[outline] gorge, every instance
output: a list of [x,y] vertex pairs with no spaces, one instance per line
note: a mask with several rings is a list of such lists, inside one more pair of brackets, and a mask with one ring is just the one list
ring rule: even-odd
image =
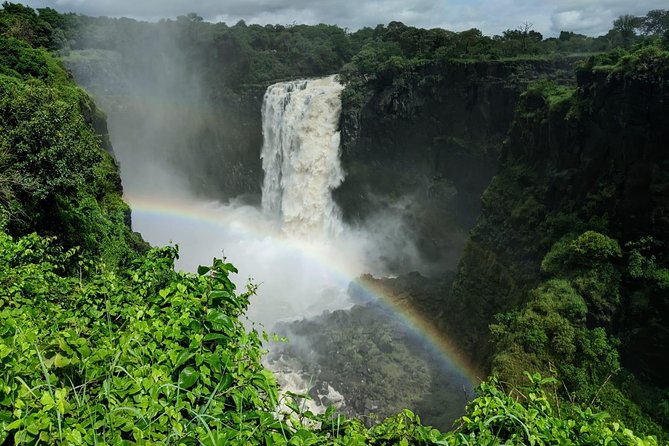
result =
[[[203,22],[194,15],[153,23],[32,11],[9,3],[0,13],[0,187],[2,211],[0,312],[4,322],[0,356],[9,373],[0,377],[2,441],[88,441],[162,441],[177,438],[209,444],[286,442],[389,438],[421,444],[463,444],[481,438],[524,443],[529,437],[583,444],[584,426],[592,426],[593,436],[654,445],[652,437],[640,438],[594,411],[604,410],[639,434],[664,439],[669,421],[667,379],[661,364],[667,352],[667,171],[668,34],[639,34],[632,43],[612,31],[604,39],[568,35],[546,39],[527,31],[490,38],[473,31],[422,30],[397,23],[350,32],[331,26],[232,26]],[[60,56],[83,92],[53,56],[32,41],[38,37]],[[522,424],[507,423],[496,411],[515,414]],[[135,230],[153,245],[179,244],[177,248],[151,249]],[[79,420],[91,400],[99,411]],[[20,29],[36,30],[17,39]]]
[[[164,158],[164,154],[183,149],[175,135],[170,146],[148,142],[143,149],[153,153],[140,155],[127,137],[135,134],[121,115],[129,109],[121,101],[109,108],[109,131],[121,169],[126,194],[133,208],[133,227],[153,244],[179,243],[180,247],[179,267],[193,270],[208,256],[226,255],[245,274],[235,281],[243,288],[249,278],[260,284],[256,300],[250,305],[249,320],[290,339],[288,345],[274,344],[267,363],[282,382],[302,386],[289,390],[301,392],[325,386],[342,395],[340,410],[351,415],[388,416],[407,406],[413,408],[428,422],[446,429],[462,410],[477,377],[461,370],[454,362],[452,346],[444,347],[439,335],[432,329],[432,339],[422,332],[427,328],[419,315],[401,316],[406,308],[387,303],[381,287],[361,287],[351,297],[351,282],[364,273],[389,274],[388,264],[404,264],[402,268],[412,268],[421,263],[421,256],[408,235],[401,236],[405,223],[388,211],[370,227],[350,227],[341,221],[339,208],[330,193],[345,179],[339,163],[339,125],[341,85],[333,78],[293,81],[268,86],[262,107],[264,142],[260,156],[265,174],[259,207],[234,203],[224,204],[197,197],[185,173],[152,161]],[[150,122],[164,114],[168,94],[143,123],[169,131],[163,121]],[[346,340],[346,345],[332,345],[337,339]],[[145,113],[151,98],[142,102]],[[123,170],[124,163],[133,163],[128,171]],[[333,358],[333,349],[341,352]]]
[[[219,227],[208,228],[220,234],[202,237],[195,256],[186,252],[193,243],[181,241],[183,266],[192,257],[190,268],[195,268],[198,256],[208,248],[210,257],[222,253],[262,284],[259,293],[271,295],[273,304],[264,303],[277,320],[292,314],[316,316],[323,309],[334,310],[351,306],[347,283],[362,273],[399,276],[395,279],[362,278],[362,283],[380,287],[394,304],[409,310],[447,339],[457,339],[450,356],[468,358],[483,377],[495,352],[487,327],[495,322],[495,316],[522,304],[539,279],[537,262],[515,254],[498,257],[478,242],[480,236],[500,231],[493,226],[480,229],[499,209],[493,205],[485,206],[491,179],[501,180],[520,167],[508,164],[509,154],[520,144],[530,147],[542,144],[543,132],[526,142],[508,143],[508,129],[535,132],[517,108],[529,85],[549,79],[556,83],[557,93],[566,95],[578,85],[575,73],[578,56],[551,60],[459,61],[437,62],[406,72],[389,71],[342,92],[342,111],[338,126],[341,132],[341,171],[335,166],[316,199],[321,207],[313,213],[320,228],[324,222],[347,228],[345,233],[354,236],[338,240],[336,249],[308,253],[323,260],[317,270],[300,256],[268,253],[278,252],[246,234],[221,239]],[[119,122],[119,135],[133,135],[132,127],[137,121],[152,122],[160,128],[162,156],[170,177],[182,182],[173,196],[190,189],[194,197],[176,205],[176,212],[194,201],[231,200],[224,219],[220,214],[206,218],[233,223],[242,209],[244,226],[260,233],[277,230],[277,223],[269,223],[258,212],[260,206],[279,216],[279,190],[287,186],[278,166],[291,172],[290,157],[277,151],[263,156],[261,136],[284,140],[286,151],[294,142],[292,130],[277,133],[278,121],[262,123],[264,87],[277,106],[266,114],[287,119],[289,104],[282,95],[306,81],[290,81],[270,87],[251,85],[233,90],[219,87],[208,66],[188,74],[165,70],[165,63],[177,64],[185,56],[192,66],[205,63],[192,55],[180,53],[182,42],[161,43],[160,39],[144,50],[118,48],[116,68],[108,66],[109,52],[81,58],[71,51],[72,69],[80,83],[88,86],[109,113],[110,130]],[[99,79],[111,77],[122,83],[133,99],[143,97],[142,106],[104,102],[110,86]],[[377,403],[355,389],[356,413],[367,413]],[[147,65],[133,58],[151,51],[158,44],[163,64]],[[287,268],[275,277],[273,267],[260,272],[258,258],[270,258]],[[538,261],[560,236],[556,228],[544,235]],[[348,325],[350,316],[335,315],[322,317],[320,324]],[[319,370],[312,362],[328,360],[307,350],[312,376]],[[309,298],[286,299],[285,283]],[[346,271],[345,280],[332,277],[328,271],[333,264]],[[183,104],[199,104],[205,112],[182,113]],[[297,341],[306,328],[297,326],[285,332]],[[135,206],[135,227],[142,228],[142,208]],[[204,234],[206,230],[183,227],[178,234]],[[130,149],[153,144],[149,141],[135,140],[126,145]],[[123,169],[122,136],[114,145]],[[147,236],[162,224],[153,221],[141,231]],[[311,189],[302,182],[293,191],[301,197]],[[352,361],[345,361],[353,374],[366,372]],[[180,241],[172,235],[164,234],[154,242]],[[323,208],[324,198],[332,191],[335,200]],[[131,179],[123,182],[132,204]],[[189,79],[190,89],[179,88],[184,77]],[[221,173],[212,176],[210,167],[219,164]],[[602,229],[596,223],[574,227]],[[449,394],[463,395],[459,384]],[[200,133],[184,130],[184,121]],[[463,314],[476,314],[475,320],[459,317]],[[145,108],[155,100],[156,112]],[[523,274],[509,273],[520,267]],[[331,226],[324,233],[338,232]],[[334,384],[333,376],[325,384]]]

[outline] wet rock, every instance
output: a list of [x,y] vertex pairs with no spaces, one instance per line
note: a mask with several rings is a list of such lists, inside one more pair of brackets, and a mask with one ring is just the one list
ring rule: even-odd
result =
[[[419,414],[425,423],[445,429],[463,412],[467,399],[461,388],[470,386],[456,371],[450,369],[428,344],[398,317],[380,305],[370,303],[355,306],[349,310],[340,310],[305,321],[283,324],[279,333],[288,337],[292,342],[278,346],[283,350],[273,354],[285,357],[284,361],[303,371],[303,375],[312,377],[312,386],[309,390],[309,396],[316,405],[323,407],[334,404],[340,412],[350,416],[365,416],[366,423],[370,424],[408,408]],[[376,418],[368,418],[369,413],[375,414]],[[296,348],[300,345],[309,347]]]

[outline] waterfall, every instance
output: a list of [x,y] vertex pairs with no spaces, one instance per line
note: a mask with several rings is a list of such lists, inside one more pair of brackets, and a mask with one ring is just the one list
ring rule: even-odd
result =
[[339,160],[339,149],[340,135],[338,127],[341,110],[341,93],[343,86],[336,81],[335,76],[325,78],[282,82],[270,86],[265,93],[262,111],[263,148],[261,153],[262,165],[265,175],[262,190],[262,208],[265,213],[280,220],[284,232],[298,237],[330,236],[339,234],[342,230],[340,211],[332,199],[331,191],[343,181],[344,176]]

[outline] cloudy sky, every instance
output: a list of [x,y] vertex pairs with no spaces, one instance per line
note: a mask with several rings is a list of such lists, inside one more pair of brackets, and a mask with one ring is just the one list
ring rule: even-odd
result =
[[498,34],[507,29],[515,29],[527,22],[546,37],[557,35],[561,29],[595,36],[605,33],[616,17],[625,14],[643,15],[651,9],[669,9],[668,0],[422,0],[24,0],[20,2],[33,7],[49,6],[61,12],[76,12],[90,15],[123,16],[152,21],[162,18],[171,18],[191,12],[196,12],[209,21],[233,24],[243,18],[247,23],[272,24],[284,24],[301,23],[312,24],[323,23],[334,24],[354,30],[364,26],[372,26],[397,20],[409,25],[429,28],[436,27],[459,31],[475,27],[490,35]]

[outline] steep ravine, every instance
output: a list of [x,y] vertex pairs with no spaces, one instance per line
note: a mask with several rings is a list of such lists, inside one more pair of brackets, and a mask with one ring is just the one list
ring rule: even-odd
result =
[[[622,296],[605,328],[616,346],[623,372],[612,371],[613,383],[634,406],[636,420],[626,419],[639,430],[647,427],[635,423],[645,415],[664,425],[667,412],[653,411],[666,393],[666,373],[657,367],[659,358],[666,356],[666,285],[659,279],[643,279],[626,264],[633,246],[645,237],[653,237],[646,253],[654,272],[666,265],[665,245],[668,233],[669,162],[666,151],[669,98],[666,65],[649,51],[623,62],[594,58],[571,70],[577,82],[571,85],[561,68],[544,62],[463,64],[441,71],[369,83],[363,102],[345,104],[342,125],[342,162],[348,177],[335,195],[349,222],[362,222],[387,209],[403,212],[422,248],[445,270],[458,268],[454,278],[415,278],[410,293],[406,277],[381,281],[409,297],[405,301],[427,316],[438,329],[459,343],[460,350],[482,369],[489,371],[496,348],[489,328],[498,314],[520,309],[532,295],[528,293],[548,276],[540,270],[541,261],[556,241],[570,234],[596,231],[616,239],[624,253],[616,267],[623,278],[619,289],[609,293]],[[606,407],[616,416],[627,417],[624,402],[618,407]],[[542,82],[527,89],[527,81],[551,77],[557,84]],[[601,328],[588,316],[588,329]],[[411,298],[428,294],[430,299]]]
[[457,332],[480,360],[486,357],[486,337],[479,337],[493,321],[493,314],[510,309],[522,302],[525,292],[538,278],[540,261],[552,244],[567,232],[584,228],[604,230],[624,243],[648,235],[667,241],[669,222],[665,216],[669,200],[666,142],[669,138],[667,126],[669,94],[665,81],[628,77],[595,70],[586,64],[578,72],[578,88],[573,98],[557,104],[553,93],[537,88],[525,94],[503,149],[501,170],[484,194],[482,214],[467,243],[455,282],[453,301],[464,313],[473,315]]
[[[607,323],[592,318],[597,302],[588,300],[588,329],[604,329],[614,340],[623,370],[610,372],[614,384],[656,422],[666,425],[666,412],[656,410],[667,390],[666,374],[658,359],[668,355],[666,330],[668,315],[665,284],[662,277],[666,270],[666,243],[669,232],[669,159],[666,149],[669,133],[666,123],[669,118],[669,71],[649,53],[622,65],[606,66],[594,60],[579,66],[577,90],[572,91],[547,84],[535,86],[522,96],[508,139],[503,146],[500,171],[483,194],[481,216],[467,243],[450,294],[442,303],[449,309],[442,318],[442,326],[476,362],[487,368],[496,352],[489,326],[495,323],[497,314],[519,309],[532,297],[530,290],[551,276],[541,269],[542,258],[560,238],[595,230],[617,241],[623,250],[611,277],[621,283],[617,288],[607,289],[605,295],[612,303]],[[635,263],[640,257],[632,251],[643,244],[649,272],[641,273]],[[627,417],[617,406],[606,407],[614,416]],[[586,272],[594,263],[590,260],[580,267]]]
[[[419,225],[431,218],[430,226],[413,226],[417,233],[396,235],[429,237],[434,245],[425,247],[422,254],[441,249],[444,256],[434,256],[433,278],[418,273],[406,274],[394,279],[361,278],[361,282],[383,290],[382,294],[394,305],[410,309],[442,333],[448,330],[449,297],[454,274],[445,272],[455,268],[469,229],[478,217],[480,196],[497,169],[497,160],[520,94],[531,79],[550,77],[569,84],[574,70],[565,71],[562,64],[521,63],[517,64],[494,64],[454,65],[450,72],[429,79],[430,88],[416,80],[414,87],[398,91],[391,84],[384,87],[371,85],[366,104],[356,109],[349,103],[342,121],[342,131],[345,136],[342,158],[348,160],[347,175],[337,194],[349,223],[363,222],[384,212],[401,212],[412,219],[406,226]],[[345,404],[340,410],[359,415],[388,415],[397,406],[413,407],[427,422],[443,427],[451,424],[467,397],[453,372],[440,370],[437,359],[425,356],[424,352],[377,303],[363,302],[348,311],[326,313],[315,319],[285,324],[278,330],[296,343],[284,349],[282,354],[300,363],[304,374],[313,378],[316,389],[335,388],[344,398]],[[417,371],[408,376],[393,371],[397,366],[412,367]],[[430,135],[437,141],[451,140],[451,144],[443,143],[436,152],[429,142]],[[347,190],[356,180],[358,189],[349,196],[356,202],[345,202]],[[398,271],[407,270],[400,257],[396,265]],[[309,339],[310,349],[303,348],[304,339]],[[409,147],[411,137],[417,141],[413,148]],[[458,337],[452,337],[455,346]],[[469,352],[457,351],[464,356]]]
[[565,84],[574,83],[573,58],[559,61],[459,62],[427,66],[416,72],[402,73],[369,81],[353,95],[350,87],[345,91],[342,118],[342,163],[346,173],[345,181],[334,194],[348,222],[361,223],[390,211],[403,214],[409,230],[423,253],[433,266],[425,272],[438,274],[446,270],[456,270],[469,230],[473,227],[480,212],[480,196],[498,169],[500,148],[512,121],[518,98],[529,82],[549,78]]

